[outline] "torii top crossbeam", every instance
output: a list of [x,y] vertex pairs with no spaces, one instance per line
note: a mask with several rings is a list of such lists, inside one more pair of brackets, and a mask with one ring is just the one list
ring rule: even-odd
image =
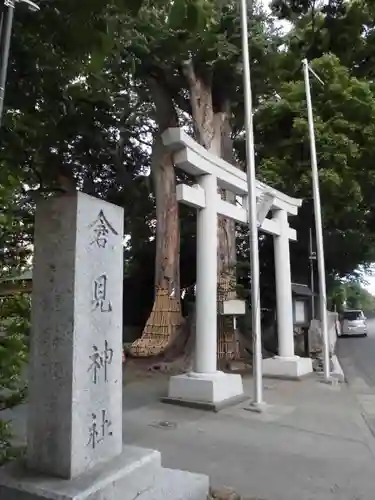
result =
[[[218,186],[235,194],[244,199],[243,207],[246,207],[247,186],[246,173],[206,150],[180,128],[170,128],[164,132],[162,138],[165,145],[175,152],[174,158],[175,166],[196,177],[210,173],[216,177]],[[267,197],[268,207],[259,221],[260,229],[269,234],[279,235],[280,231],[275,221],[266,217],[268,210],[282,210],[291,215],[297,215],[302,200],[291,197],[257,180],[256,192],[260,207],[262,201]],[[198,208],[205,208],[205,192],[198,186],[190,186],[183,184],[178,186],[177,191],[178,200],[188,205]],[[246,209],[221,200],[218,194],[217,209],[219,214],[243,223],[248,221]],[[289,228],[289,240],[296,240],[295,230]]]
[[[180,128],[170,128],[163,133],[163,143],[172,150],[176,152],[175,159],[176,166],[189,173],[195,176],[209,173],[217,176],[219,186],[241,196],[247,196],[247,186],[246,173],[230,164],[222,159],[215,156],[195,141]],[[275,197],[273,208],[286,210],[291,215],[297,215],[298,209],[302,204],[302,200],[287,195],[257,180],[257,194],[268,193]]]

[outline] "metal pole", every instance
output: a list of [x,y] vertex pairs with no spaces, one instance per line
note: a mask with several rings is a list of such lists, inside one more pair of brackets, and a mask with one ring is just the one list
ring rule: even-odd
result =
[[315,290],[314,269],[314,261],[316,258],[316,256],[313,250],[312,229],[310,227],[309,232],[309,249],[310,271],[310,283],[312,295],[312,300],[311,304],[312,310],[311,309],[312,315],[312,319],[315,319]]
[[4,99],[6,82],[8,65],[10,47],[11,37],[13,22],[15,3],[14,1],[8,1],[4,3],[6,7],[4,13],[3,24],[1,32],[0,49],[1,49],[0,70],[0,127],[1,127],[4,104]]
[[319,187],[319,176],[317,163],[315,137],[312,106],[308,63],[305,58],[303,61],[305,88],[307,106],[310,143],[312,177],[313,193],[316,233],[317,256],[319,280],[320,316],[322,328],[324,377],[327,382],[330,378],[330,366],[329,351],[328,334],[327,313],[326,282],[325,269],[323,235],[322,224],[321,205]]
[[241,0],[241,29],[242,45],[245,106],[246,155],[247,167],[248,205],[251,278],[252,329],[253,339],[253,365],[254,387],[254,399],[253,406],[260,408],[263,404],[262,359],[261,322],[260,299],[259,257],[258,240],[258,230],[256,200],[256,186],[255,161],[252,99],[249,50],[248,39],[247,6],[247,0]]
[[5,9],[5,5],[3,4],[1,5],[0,6],[0,41],[2,37],[2,31],[4,16]]

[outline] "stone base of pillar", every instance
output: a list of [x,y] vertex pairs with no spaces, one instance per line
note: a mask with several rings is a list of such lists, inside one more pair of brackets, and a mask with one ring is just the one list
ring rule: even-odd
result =
[[168,397],[161,399],[166,403],[192,407],[212,411],[218,411],[223,408],[240,402],[249,399],[244,395],[243,388],[242,377],[238,374],[228,374],[218,371],[212,374],[191,373],[170,377],[169,384]]
[[290,357],[286,357],[274,356],[276,357],[265,359],[263,361],[263,375],[266,377],[271,377],[289,379],[295,379],[297,380],[313,372],[312,360],[309,358],[305,358],[296,356]]
[[130,446],[125,446],[122,454],[104,465],[98,466],[75,479],[69,480],[36,475],[26,470],[19,464],[13,464],[0,468],[0,500],[55,500],[59,499],[70,500],[100,500],[106,498],[113,500],[132,500],[140,496],[145,500],[160,500],[171,499],[192,500],[206,500],[209,488],[209,480],[208,476],[176,470],[164,469],[161,465],[161,457],[159,452]]

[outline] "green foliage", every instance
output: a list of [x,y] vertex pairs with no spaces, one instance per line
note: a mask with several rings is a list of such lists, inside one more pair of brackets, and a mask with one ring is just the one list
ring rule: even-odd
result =
[[[325,83],[324,87],[312,81],[315,131],[326,242],[326,262],[328,272],[334,275],[344,276],[352,271],[359,265],[375,259],[374,246],[374,199],[372,193],[375,177],[374,161],[375,155],[375,97],[370,83],[351,76],[347,68],[343,67],[334,55],[328,54],[312,62],[313,67]],[[260,159],[259,170],[264,180],[284,191],[302,198],[311,198],[312,192],[308,127],[302,70],[299,77],[281,84],[278,90],[281,99],[270,99],[260,106],[255,117],[256,129],[256,143]]]
[[25,388],[23,385],[20,389],[21,378],[20,380],[21,371],[26,360],[26,346],[24,336],[10,333],[1,341],[0,350],[0,363],[1,369],[0,386],[1,390],[0,401],[0,409],[12,408],[17,405],[23,400],[25,393]]
[[[2,297],[0,304],[0,411],[11,408],[19,404],[24,400],[26,392],[26,383],[23,379],[22,375],[26,365],[28,348],[27,347],[27,338],[29,334],[30,326],[30,301],[28,296],[15,296],[13,297]],[[17,455],[11,444],[12,435],[10,422],[0,419],[0,464],[13,458]]]
[[346,309],[360,309],[366,312],[375,312],[375,297],[362,287],[360,283],[356,282],[350,282],[344,284],[344,288],[346,299]]
[[30,255],[31,249],[29,246],[32,240],[33,222],[33,211],[31,206],[20,185],[21,175],[17,178],[16,174],[12,175],[6,175],[8,172],[8,164],[5,162],[0,170],[0,198],[1,202],[0,213],[0,276],[8,269],[24,265]]
[[336,280],[331,287],[329,299],[333,308],[334,307],[340,312],[346,309],[358,309],[362,310],[366,313],[375,313],[375,297],[364,288],[364,284],[358,280]]
[[205,28],[209,28],[211,22],[213,22],[217,14],[217,2],[204,0],[174,0],[170,9],[168,18],[169,26],[173,29],[178,29],[191,30],[194,32],[203,32]]
[[[38,188],[48,192],[61,186],[61,177],[73,177],[73,183],[84,191],[122,205],[125,210],[125,232],[132,237],[126,252],[126,273],[143,277],[153,267],[155,202],[152,183],[145,175],[150,167],[150,151],[155,130],[154,111],[148,83],[152,76],[168,90],[182,124],[192,124],[187,83],[182,64],[189,58],[193,61],[195,71],[212,85],[215,111],[225,99],[231,104],[233,136],[236,158],[241,164],[245,163],[243,126],[244,118],[239,10],[237,1],[223,2],[219,0],[132,1],[116,0],[73,1],[53,0],[44,4],[40,13],[31,15],[23,9],[17,10],[6,99],[7,112],[0,150],[1,247],[2,266],[21,267],[28,258],[32,241],[34,202],[28,190]],[[294,196],[311,198],[310,154],[301,60],[306,55],[325,83],[323,88],[311,80],[323,207],[327,273],[331,278],[351,275],[358,266],[375,260],[375,210],[373,194],[375,186],[374,11],[373,2],[362,0],[351,2],[332,0],[323,4],[308,0],[274,0],[273,7],[275,15],[290,22],[291,30],[283,37],[272,18],[255,5],[249,16],[252,81],[255,111],[255,134],[259,177],[268,183]],[[292,269],[298,275],[307,274],[308,228],[314,224],[307,207],[293,223],[298,228],[299,242],[292,246]],[[186,276],[194,276],[194,215],[183,211],[182,261],[187,265]],[[274,295],[272,241],[261,240],[262,280],[267,296]],[[240,261],[248,260],[247,237],[239,237],[238,250]],[[275,91],[282,97],[276,100]]]

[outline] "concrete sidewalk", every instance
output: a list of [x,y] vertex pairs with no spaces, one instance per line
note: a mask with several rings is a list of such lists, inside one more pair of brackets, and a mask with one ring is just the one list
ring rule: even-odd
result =
[[[132,383],[124,387],[124,442],[157,449],[162,452],[164,466],[209,474],[213,487],[231,486],[244,496],[273,500],[374,500],[375,452],[375,442],[361,415],[356,397],[350,393],[345,383],[334,387],[322,383],[315,377],[299,382],[265,380],[265,400],[271,405],[263,415],[246,411],[248,403],[228,408],[217,414],[161,404],[158,398],[166,393],[167,377],[156,375],[146,380]],[[23,435],[25,410],[21,406],[14,414],[19,435]],[[246,392],[250,396],[252,392],[252,379],[247,377],[244,382]]]
[[[299,382],[269,380],[265,382],[265,399],[270,405],[269,409],[261,415],[246,411],[247,403],[226,409],[217,414],[160,404],[156,399],[166,391],[166,380],[159,378],[145,383],[135,383],[126,387],[124,393],[124,438],[126,442],[159,449],[162,453],[165,466],[179,468],[209,474],[213,487],[232,486],[241,494],[269,500],[374,500],[375,449],[374,439],[361,416],[356,399],[343,383],[335,387],[321,383],[316,377]],[[252,390],[252,379],[244,379],[245,389],[250,396]],[[141,393],[143,400],[137,408],[133,403]]]

